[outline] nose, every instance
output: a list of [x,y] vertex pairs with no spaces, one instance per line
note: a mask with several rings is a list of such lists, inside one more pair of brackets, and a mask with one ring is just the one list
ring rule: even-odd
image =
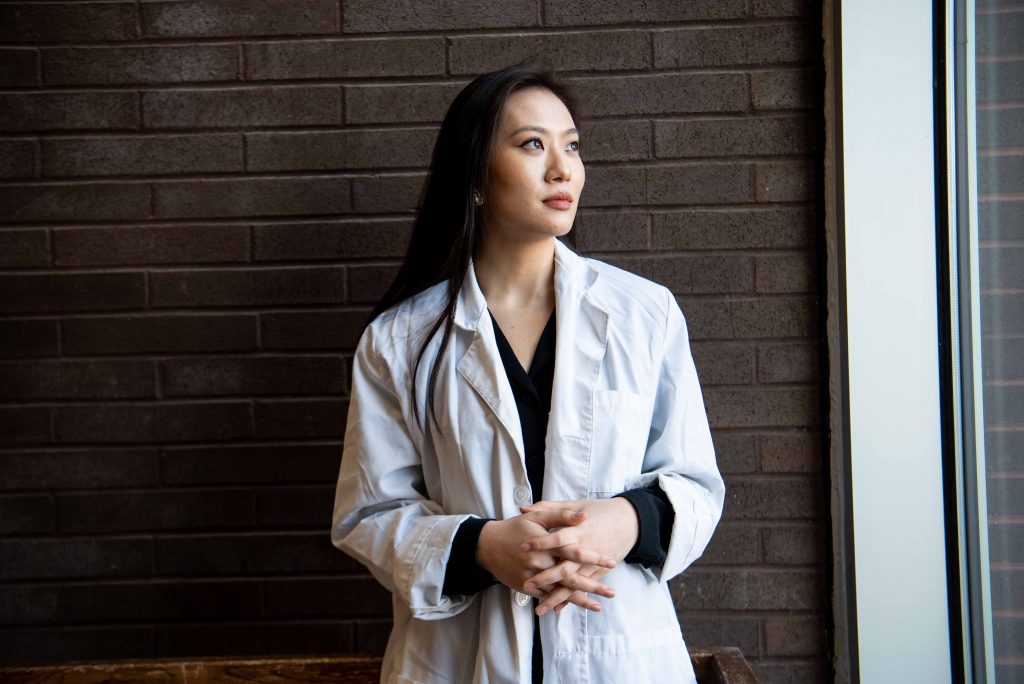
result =
[[566,181],[572,180],[572,170],[568,153],[555,147],[549,153],[548,163],[547,178],[548,182],[557,180]]

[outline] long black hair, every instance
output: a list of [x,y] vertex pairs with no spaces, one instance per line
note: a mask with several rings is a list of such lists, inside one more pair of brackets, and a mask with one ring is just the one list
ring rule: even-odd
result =
[[[429,373],[427,402],[435,419],[434,396],[440,361],[451,337],[458,293],[463,285],[471,259],[480,243],[483,229],[483,207],[474,203],[474,191],[486,197],[490,151],[493,137],[506,102],[511,92],[530,87],[545,88],[557,96],[577,121],[575,99],[545,66],[525,63],[477,77],[458,94],[445,116],[436,141],[406,255],[393,283],[371,312],[367,325],[384,311],[436,284],[448,281],[445,307],[425,337],[414,366],[412,392],[416,396],[416,374],[431,339],[443,327],[441,346]],[[414,412],[419,420],[418,402],[413,400]]]

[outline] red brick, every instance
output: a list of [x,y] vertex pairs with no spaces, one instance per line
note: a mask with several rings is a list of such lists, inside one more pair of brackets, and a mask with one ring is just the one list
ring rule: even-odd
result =
[[581,155],[586,163],[597,161],[631,161],[651,159],[651,146],[650,123],[641,121],[595,121],[581,123]]
[[376,303],[384,294],[397,274],[398,266],[358,266],[350,268],[349,300],[354,303]]
[[339,394],[345,391],[343,360],[336,356],[267,357],[220,357],[199,359],[183,358],[162,361],[161,366],[162,386],[165,396],[198,396]]
[[759,383],[808,383],[817,382],[819,375],[818,349],[816,343],[792,344],[764,346],[758,350],[757,374]]
[[346,299],[346,269],[342,267],[304,267],[300,268],[266,268],[246,270],[201,270],[152,273],[150,279],[150,302],[154,307],[245,305],[292,305],[319,303],[341,303]]
[[145,92],[142,96],[142,119],[146,128],[191,128],[318,125],[339,123],[341,114],[339,92],[336,86],[264,86],[256,88],[251,87],[220,89],[168,90]]
[[59,620],[60,612],[60,587],[56,586],[23,585],[0,587],[0,625],[25,625],[37,623],[55,622]]
[[802,616],[798,617],[766,617],[765,622],[765,644],[766,654],[772,656],[808,656],[825,654],[826,648],[826,629],[822,619],[814,616]]
[[588,207],[636,205],[645,205],[648,169],[644,167],[628,167],[624,166],[604,167],[597,166],[588,168],[585,188],[581,197],[581,203]]
[[[1011,244],[1000,244],[981,247],[979,257],[982,267],[979,274],[981,288],[985,290],[998,289],[1012,290],[1018,287],[1024,270],[1024,246],[1018,246]],[[1024,174],[1022,175],[1018,183],[1020,189],[1024,190]],[[1024,155],[1020,160],[1021,173],[1024,173]]]
[[47,407],[0,407],[0,444],[8,445],[19,444],[32,444],[45,443],[51,441],[51,409]]
[[[992,7],[990,11],[983,11],[990,8],[979,8],[975,16],[976,56],[1010,56],[1019,52],[1019,47],[1024,36],[1024,14],[1019,7],[1010,6],[1005,8]],[[987,5],[996,3],[981,3]],[[1001,13],[998,9],[1005,9]]]
[[35,86],[39,84],[39,52],[33,48],[0,48],[0,87],[14,87]]
[[372,169],[396,167],[426,167],[429,163],[436,136],[434,129],[391,129],[321,132],[255,133],[246,135],[247,170],[254,171],[337,169]]
[[823,490],[819,478],[808,476],[741,478],[735,476],[730,479],[726,495],[726,516],[730,519],[762,520],[773,519],[813,519],[820,514]]
[[723,474],[750,473],[758,470],[756,437],[751,434],[724,432],[720,430],[713,430],[712,434],[718,466]]
[[69,138],[46,139],[43,144],[43,172],[45,176],[162,175],[199,172],[229,172],[242,170],[242,137],[235,134],[212,135],[139,136],[131,137]]
[[260,588],[257,582],[235,581],[203,582],[166,581],[158,583],[138,582],[70,585],[64,589],[64,608],[66,619],[76,622],[112,621],[116,620],[129,621],[176,620],[185,621],[215,618],[222,619],[256,617],[260,614]]
[[46,230],[10,230],[0,231],[0,268],[21,268],[44,267],[49,265],[49,248]]
[[818,425],[820,397],[816,391],[804,388],[784,389],[752,389],[713,389],[705,392],[704,397],[711,425],[717,427],[793,427]]
[[752,10],[754,15],[760,17],[814,16],[812,14],[815,3],[810,2],[810,0],[752,0]]
[[1010,105],[997,108],[983,108],[977,110],[977,146],[981,149],[1024,146],[1024,106],[1014,106]]
[[823,565],[829,557],[829,549],[823,533],[819,527],[806,525],[767,528],[763,533],[764,562],[774,565]]
[[[350,571],[354,565],[351,559],[331,545],[325,531],[311,532],[268,532],[257,535],[243,534],[189,535],[156,538],[157,572],[166,575],[186,575],[207,577],[217,575],[270,574],[280,575],[300,573],[329,574]],[[337,603],[333,608],[339,616],[346,614],[346,609]],[[302,577],[301,582],[313,582]],[[329,511],[324,514],[329,520]]]
[[[0,140],[0,179],[12,179],[32,177],[37,176],[37,144],[34,140],[16,139]],[[0,60],[4,59],[0,51]]]
[[745,15],[745,2],[741,0],[696,0],[681,3],[670,0],[651,0],[641,3],[624,3],[613,0],[575,0],[571,2],[552,3],[545,5],[545,25],[556,26],[574,26],[592,24],[613,24],[631,22],[649,23],[740,18]]
[[394,85],[344,86],[344,122],[349,123],[402,123],[421,122],[440,123],[455,97],[466,83],[454,83]]
[[756,165],[757,202],[787,202],[813,200],[817,191],[814,164],[809,161],[797,161],[793,162],[775,162]]
[[[256,436],[262,439],[343,437],[344,433],[348,406],[346,401],[311,399],[302,399],[289,401],[256,401],[255,412]],[[337,455],[340,463],[340,450]]]
[[756,279],[756,287],[758,292],[778,293],[815,292],[817,288],[816,255],[811,252],[769,255],[755,257]]
[[[157,656],[175,658],[242,656],[264,657],[268,654],[307,654],[311,655],[356,653],[353,646],[353,626],[347,622],[336,622],[326,625],[322,623],[255,622],[255,618],[247,618],[245,623],[232,622],[222,623],[163,624],[157,630]],[[346,668],[346,672],[351,672],[356,668]]]
[[420,38],[389,37],[385,39],[355,39],[250,43],[245,46],[246,76],[248,80],[274,79],[336,78],[441,75],[445,73],[445,43],[442,37]]
[[755,339],[805,337],[815,334],[817,322],[817,311],[812,300],[805,298],[788,298],[761,297],[736,300],[695,299],[682,301],[681,306],[686,315],[691,339]]
[[505,29],[524,26],[536,26],[538,22],[537,0],[510,0],[500,3],[466,3],[455,0],[421,0],[412,4],[401,0],[346,0],[343,15],[343,32],[351,33],[442,30],[449,29],[474,29],[496,27]]
[[741,293],[753,291],[753,266],[749,257],[728,255],[717,256],[674,257],[650,258],[650,278],[663,284],[675,293]]
[[55,422],[56,440],[63,443],[146,443],[235,440],[252,437],[252,419],[249,405],[245,402],[192,403],[166,403],[96,404],[60,407],[56,409]]
[[65,354],[99,354],[222,351],[254,350],[257,346],[257,319],[255,315],[176,315],[116,316],[66,319],[61,324],[63,350]]
[[652,204],[734,204],[754,201],[754,191],[750,164],[707,164],[694,164],[650,167],[647,171],[647,201]]
[[759,438],[762,469],[767,472],[792,473],[814,473],[823,471],[820,435],[812,432],[763,433]]
[[137,36],[136,23],[136,2],[83,2],[41,3],[16,2],[0,6],[0,42],[23,42],[28,43],[61,42],[108,41],[131,40]]
[[101,220],[126,220],[147,218],[149,214],[150,191],[146,185],[141,183],[79,183],[81,184],[11,185],[0,187],[0,205],[6,209],[0,216],[0,222],[25,222]]
[[0,453],[0,490],[36,489],[49,491],[67,489],[97,489],[151,487],[159,484],[158,452],[154,449],[97,448],[93,449],[59,450],[8,450]]
[[0,320],[0,358],[8,359],[18,357],[36,357],[55,356],[58,352],[58,324],[56,320],[51,320],[31,319],[33,320]]
[[574,78],[569,81],[589,116],[674,114],[710,112],[741,112],[747,110],[749,100],[746,77],[737,73],[716,73],[712,74],[654,74],[650,75]]
[[352,181],[352,206],[354,211],[360,213],[391,213],[412,212],[418,207],[425,180],[425,173],[364,177],[355,177]]
[[59,531],[66,534],[101,533],[105,534],[132,531],[147,532],[161,530],[192,530],[245,527],[253,525],[253,500],[249,490],[219,489],[215,490],[184,490],[59,494],[56,498],[60,522]]
[[325,518],[325,511],[332,510],[335,493],[335,486],[332,484],[323,486],[283,487],[264,488],[254,492],[255,523],[262,528],[270,527],[319,529],[323,527]]
[[754,660],[750,664],[760,682],[764,684],[828,684],[834,681],[831,668],[826,661],[819,659],[814,661],[791,659],[777,661],[771,660],[760,661]]
[[334,0],[262,0],[258,3],[247,3],[241,7],[231,0],[200,0],[190,1],[146,2],[141,6],[144,35],[152,37],[181,37],[291,35],[334,33],[337,29],[338,5]]
[[267,349],[354,349],[362,332],[369,315],[369,310],[358,310],[354,311],[299,311],[262,314],[260,321],[262,346]]
[[804,208],[781,207],[777,208],[745,208],[741,210],[691,210],[668,213],[656,213],[653,217],[653,246],[657,249],[755,249],[759,248],[780,249],[810,246],[815,243],[816,229],[814,211]]
[[333,616],[342,615],[355,617],[391,615],[391,594],[372,578],[360,578],[316,579],[291,579],[269,580],[264,584],[265,611],[268,615],[294,617]]
[[979,61],[976,68],[976,96],[978,102],[1018,102],[1017,94],[1021,84],[1024,80],[1024,60],[1016,59],[1006,59],[991,61]]
[[1024,546],[1019,543],[1020,539],[1024,538],[1024,524],[1014,521],[989,521],[988,528],[989,552],[990,563],[1024,563]]
[[139,273],[83,273],[75,274],[0,275],[0,311],[4,312],[83,311],[101,309],[121,309],[140,308],[144,303],[143,275]]
[[632,251],[649,249],[647,234],[648,214],[637,211],[630,212],[588,212],[577,215],[575,231],[577,244],[581,252],[588,253],[608,251]]
[[149,575],[152,568],[152,549],[150,540],[141,538],[106,538],[100,539],[78,538],[51,538],[47,539],[0,539],[0,556],[6,560],[0,566],[0,580],[32,580],[62,578],[111,577]]
[[760,538],[758,529],[754,527],[739,526],[726,523],[718,526],[708,546],[702,555],[699,562],[703,566],[718,564],[734,565],[739,564],[757,564],[761,561]]
[[347,213],[352,207],[349,180],[344,177],[305,176],[301,177],[259,178],[162,182],[154,184],[154,214],[161,218],[193,218],[267,216]]
[[708,609],[717,611],[736,610],[815,610],[822,606],[825,599],[822,578],[820,572],[808,570],[794,570],[734,569],[716,570],[700,568],[690,570],[671,586],[676,606],[683,609]]
[[739,648],[747,659],[760,654],[760,618],[752,616],[749,617],[711,614],[685,611],[679,617],[684,637],[689,647],[719,647],[723,644],[728,644]]
[[774,117],[695,119],[676,121],[659,121],[655,123],[655,147],[657,158],[667,158],[785,155],[812,152],[815,142],[815,129],[812,120],[800,117]]
[[752,65],[804,62],[813,57],[811,33],[802,25],[787,23],[729,27],[697,28],[685,28],[653,32],[655,67],[659,69],[673,69],[683,67],[711,67],[715,66]]
[[52,498],[47,494],[26,494],[17,495],[0,496],[0,535],[44,535],[53,532],[55,527],[55,516]]
[[815,94],[814,85],[815,80],[811,72],[796,70],[772,70],[751,74],[752,103],[756,110],[811,109],[815,107],[820,97]]
[[88,626],[13,630],[6,633],[4,641],[0,643],[0,663],[14,666],[41,665],[101,659],[147,658],[153,655],[153,630],[151,626],[109,627]]
[[405,254],[411,233],[412,219],[359,219],[354,221],[259,224],[253,225],[254,259],[258,261],[311,260],[330,259],[351,259],[371,257],[399,257]]
[[117,398],[147,398],[156,396],[156,381],[153,363],[148,361],[45,361],[21,362],[0,363],[0,384],[4,389],[4,397],[9,400],[82,399]]
[[123,91],[90,91],[86,92],[50,92],[0,93],[0,129],[7,133],[19,131],[27,131],[123,128],[138,128],[140,122],[137,104],[138,97],[135,93]]
[[123,226],[112,228],[58,229],[53,232],[55,263],[62,266],[82,266],[136,264],[229,262],[249,260],[249,228],[243,225],[210,224],[200,225],[141,227]]
[[990,333],[1017,333],[1024,332],[1024,298],[1015,293],[982,293],[982,328]]
[[539,59],[558,66],[559,72],[578,71],[605,71],[643,69],[650,68],[648,37],[645,31],[628,30],[624,31],[533,33],[457,36],[449,39],[449,66],[451,74],[467,74],[474,75],[503,68],[511,64],[530,59]]
[[[164,484],[171,485],[190,485],[264,483],[333,483],[337,478],[342,452],[341,443],[331,444],[277,444],[270,446],[171,447],[162,450],[160,469]],[[343,414],[339,419],[344,422]]]
[[745,384],[752,384],[754,377],[754,366],[755,350],[747,344],[725,344],[717,342],[706,343],[699,342],[692,344],[691,349],[698,372],[701,386]]
[[191,45],[185,46],[110,47],[66,48],[44,49],[42,53],[43,79],[47,85],[167,83],[236,80],[239,75],[238,49],[232,45]]

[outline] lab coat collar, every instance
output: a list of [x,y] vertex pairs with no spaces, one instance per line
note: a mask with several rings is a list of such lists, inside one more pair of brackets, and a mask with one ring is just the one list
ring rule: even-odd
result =
[[[578,289],[581,296],[592,286],[597,276],[597,271],[589,267],[584,259],[559,240],[555,238],[555,279],[556,301]],[[473,260],[471,260],[462,286],[458,295],[454,320],[455,325],[467,331],[477,331],[487,311],[487,303],[476,276]]]

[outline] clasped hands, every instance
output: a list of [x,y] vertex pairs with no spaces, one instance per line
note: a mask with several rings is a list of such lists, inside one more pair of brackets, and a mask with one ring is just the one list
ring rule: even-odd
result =
[[505,585],[542,600],[535,611],[539,616],[551,610],[561,611],[569,603],[594,611],[600,611],[602,605],[587,594],[594,594],[609,598],[614,597],[614,590],[600,581],[601,577],[625,557],[636,542],[639,526],[635,510],[629,501],[621,498],[553,502],[543,501],[521,508],[521,516],[486,523],[481,532],[477,548],[477,562]]

